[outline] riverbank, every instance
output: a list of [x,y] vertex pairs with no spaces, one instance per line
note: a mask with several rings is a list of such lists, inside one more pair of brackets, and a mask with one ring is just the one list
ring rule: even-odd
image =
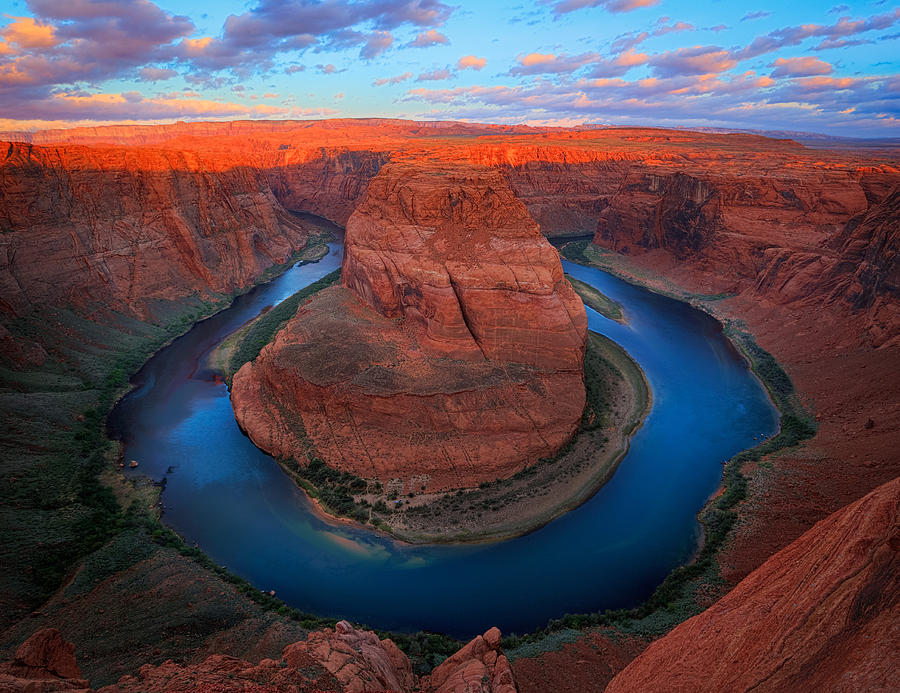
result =
[[[262,346],[270,340],[286,320],[293,316],[301,302],[319,290],[337,281],[341,272],[338,270],[298,292],[275,306],[267,306],[255,317],[249,320],[229,335],[206,356],[205,362],[206,366],[219,373],[230,383],[232,376],[244,363],[255,358]],[[316,262],[328,254],[329,235],[319,238],[317,244],[300,254],[293,264],[300,265]]]
[[424,494],[400,499],[396,509],[373,513],[394,537],[410,543],[451,543],[496,541],[516,537],[536,530],[588,500],[609,480],[627,451],[630,438],[640,426],[650,409],[652,398],[649,386],[639,365],[620,347],[602,335],[590,331],[587,342],[585,376],[590,410],[569,445],[554,458],[540,460],[510,478],[480,485],[477,489],[459,490],[442,494]]
[[[8,425],[0,438],[5,482],[0,495],[5,518],[0,553],[5,556],[0,603],[0,650],[5,654],[18,640],[44,625],[63,629],[78,644],[79,652],[92,654],[85,671],[101,685],[144,663],[183,656],[215,640],[221,651],[238,656],[260,652],[260,637],[271,630],[262,649],[276,657],[282,647],[324,622],[289,609],[281,602],[215,565],[198,551],[172,541],[173,533],[159,521],[159,485],[142,476],[126,479],[117,468],[119,443],[109,439],[105,424],[108,412],[131,388],[129,377],[141,370],[148,360],[207,318],[229,307],[239,296],[281,274],[309,252],[306,247],[261,273],[252,283],[229,294],[195,294],[154,304],[155,320],[140,320],[98,305],[80,313],[72,307],[44,308],[7,325],[12,336],[44,344],[48,356],[38,363],[0,368],[0,411]],[[310,240],[330,227],[324,220],[306,220]],[[111,622],[117,624],[114,636],[106,629]],[[226,622],[237,630],[222,632]]]
[[716,302],[729,298],[728,294],[707,295],[691,293],[677,287],[660,276],[630,268],[625,259],[603,251],[588,241],[579,241],[563,247],[560,253],[570,261],[600,269],[631,283],[688,303],[710,314],[723,324],[723,332],[744,356],[781,414],[781,426],[776,435],[754,447],[737,454],[724,464],[722,484],[697,515],[703,530],[700,544],[692,561],[673,570],[646,601],[634,608],[584,614],[568,614],[552,621],[544,628],[522,638],[509,638],[505,644],[511,660],[577,642],[587,628],[612,628],[623,637],[656,638],[706,607],[728,592],[729,583],[722,578],[719,561],[722,554],[729,546],[741,503],[747,498],[748,486],[744,472],[748,463],[761,462],[812,437],[815,433],[815,421],[804,409],[790,379],[772,355],[760,347],[740,322],[720,315],[715,306]]
[[[612,475],[628,448],[628,442],[651,408],[651,392],[643,372],[621,347],[599,334],[589,333],[585,358],[586,408],[579,428],[568,445],[556,457],[538,460],[512,477],[481,484],[478,488],[456,489],[439,493],[399,494],[391,485],[339,473],[315,459],[306,466],[291,460],[278,460],[281,467],[310,498],[314,512],[327,521],[338,524],[355,523],[387,534],[408,544],[469,543],[501,540],[519,536],[535,530],[588,500]],[[264,332],[270,339],[283,321],[276,312],[294,313],[297,308],[280,309],[301,294],[301,301],[336,279],[330,275],[241,327],[215,350],[209,364],[227,364],[221,371],[227,381],[243,361],[234,355],[247,352],[246,344],[255,332]],[[310,455],[315,456],[310,443]]]
[[586,306],[591,308],[603,316],[622,324],[627,324],[627,317],[624,313],[621,304],[609,298],[590,285],[567,274],[565,275],[567,279]]

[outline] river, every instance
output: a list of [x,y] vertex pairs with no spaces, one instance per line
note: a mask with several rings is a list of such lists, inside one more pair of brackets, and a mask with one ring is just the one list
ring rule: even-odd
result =
[[779,418],[763,388],[712,317],[688,305],[629,284],[604,272],[564,261],[564,270],[622,304],[629,324],[618,324],[587,308],[589,327],[615,340],[642,366],[652,389],[653,406],[612,479],[588,502],[537,531],[512,540],[478,545],[408,546],[362,528],[324,521],[313,512],[308,501],[272,458],[257,449],[237,427],[223,380],[203,365],[205,357],[228,334],[258,313],[339,267],[343,245],[332,242],[329,254],[318,262],[295,267],[237,299],[231,307],[202,322],[150,359],[132,381],[134,388],[112,411],[110,432],[124,443],[126,459],[140,462],[137,472],[165,482],[163,521],[221,565],[300,610],[386,629],[440,631],[465,639],[496,624],[506,633],[527,632],[563,614],[633,606],[644,600],[673,568],[687,561],[696,550],[700,529],[695,515],[720,483],[723,461],[776,432]]

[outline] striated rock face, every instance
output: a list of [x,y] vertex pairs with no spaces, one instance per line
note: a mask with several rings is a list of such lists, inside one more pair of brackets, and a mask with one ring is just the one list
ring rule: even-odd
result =
[[177,299],[195,292],[228,292],[251,283],[265,269],[306,245],[306,230],[278,202],[254,169],[224,168],[187,152],[70,147],[46,148],[11,143],[0,161],[0,310],[19,315],[38,305],[71,305],[77,308],[97,304],[143,317],[151,317],[154,299]]
[[615,678],[606,689],[608,693],[643,690],[674,691],[900,690],[900,671],[896,666],[896,647],[900,639],[900,477],[823,520],[742,580],[728,595],[701,614],[685,622],[654,643]]
[[374,632],[356,630],[347,621],[340,621],[334,628],[310,633],[306,642],[299,642],[287,647],[282,655],[288,667],[299,668],[308,657],[318,663],[337,678],[343,691],[351,692],[380,690],[411,691],[415,686],[415,680],[409,660],[390,639],[380,640]]
[[76,661],[74,644],[65,641],[57,629],[45,628],[35,633],[16,650],[13,661],[0,664],[0,690],[5,692],[42,693],[52,691],[82,691],[88,689],[88,681],[81,679],[82,675]]
[[384,481],[401,479],[406,491],[439,490],[469,486],[507,476],[559,449],[573,433],[585,404],[582,365],[587,323],[583,306],[564,278],[557,254],[495,171],[443,168],[437,171],[404,164],[386,166],[370,185],[367,198],[348,223],[343,276],[347,288],[328,289],[307,303],[251,365],[247,364],[233,377],[232,400],[237,420],[258,446],[276,455],[307,461],[307,435],[318,455],[333,467]]
[[362,300],[383,316],[411,322],[426,351],[452,358],[522,363],[547,368],[580,371],[583,358],[586,324],[584,307],[564,278],[556,251],[542,238],[538,225],[495,170],[459,166],[416,164],[392,164],[371,182],[366,200],[348,222],[342,282]]
[[513,693],[517,690],[512,670],[505,656],[500,650],[501,632],[496,628],[492,628],[482,635],[478,636],[459,651],[447,659],[422,681],[423,690],[439,693]]

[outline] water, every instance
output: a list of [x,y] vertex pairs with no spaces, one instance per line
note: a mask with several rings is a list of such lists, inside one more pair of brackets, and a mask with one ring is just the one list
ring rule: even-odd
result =
[[201,323],[150,360],[133,380],[136,387],[113,411],[110,430],[124,442],[126,459],[140,460],[139,472],[166,481],[163,521],[230,570],[302,610],[388,629],[427,629],[466,638],[496,624],[505,632],[527,632],[563,614],[633,606],[644,600],[673,568],[687,561],[698,546],[699,528],[695,515],[720,482],[723,461],[777,430],[777,414],[762,387],[711,317],[689,306],[628,284],[601,271],[564,262],[566,271],[623,304],[630,323],[620,326],[587,308],[589,327],[621,344],[644,369],[653,394],[653,407],[614,476],[590,501],[534,533],[509,541],[468,546],[408,546],[364,529],[321,520],[274,460],[257,449],[237,428],[225,384],[202,365],[205,355],[231,331],[270,306],[340,266],[341,244],[333,243],[330,254],[318,263],[293,268],[282,276],[238,299],[233,307]]

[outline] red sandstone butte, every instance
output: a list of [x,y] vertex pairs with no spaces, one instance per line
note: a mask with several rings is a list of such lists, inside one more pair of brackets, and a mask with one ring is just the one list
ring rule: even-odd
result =
[[558,255],[497,171],[467,166],[400,163],[386,165],[369,185],[367,197],[347,223],[342,286],[326,290],[303,306],[254,363],[245,365],[233,378],[232,400],[238,422],[258,446],[275,455],[307,461],[308,439],[326,463],[366,478],[403,480],[410,490],[459,488],[511,475],[526,465],[555,453],[573,434],[584,406],[583,361],[586,327],[585,310],[563,275]]
[[707,610],[680,625],[645,650],[608,685],[607,693],[642,691],[893,691],[900,690],[900,670],[897,666],[897,647],[900,642],[900,477],[824,519],[741,581],[731,592]]

